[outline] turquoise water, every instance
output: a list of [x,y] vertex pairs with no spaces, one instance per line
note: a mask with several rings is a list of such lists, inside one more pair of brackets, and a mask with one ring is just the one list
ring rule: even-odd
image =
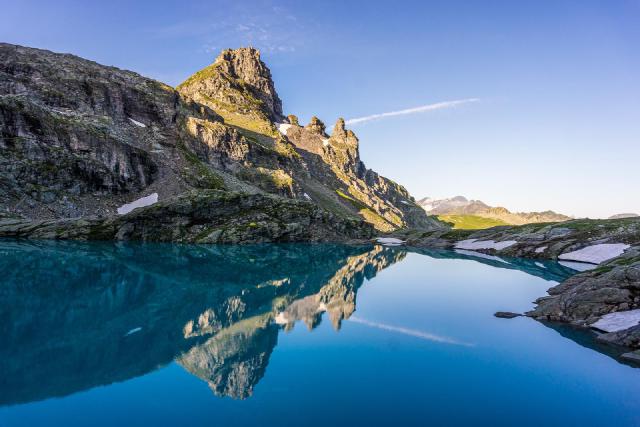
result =
[[221,426],[487,425],[496,426],[640,426],[640,371],[617,361],[618,349],[596,345],[590,333],[520,318],[509,320],[492,317],[495,310],[522,311],[532,308],[532,301],[572,271],[555,263],[513,259],[483,259],[472,254],[443,251],[407,251],[399,248],[304,245],[210,246],[0,241],[0,426],[216,425]]

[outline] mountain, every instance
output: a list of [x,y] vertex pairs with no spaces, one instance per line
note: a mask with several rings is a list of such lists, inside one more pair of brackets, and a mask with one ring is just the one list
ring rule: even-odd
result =
[[453,198],[437,199],[426,197],[417,202],[429,215],[437,215],[441,220],[453,223],[456,228],[486,228],[498,225],[520,225],[530,223],[555,222],[568,221],[570,217],[551,211],[519,213],[514,213],[503,207],[492,207],[479,200],[470,200],[462,196],[451,197]]
[[[268,67],[261,61],[259,52],[251,47],[223,51],[211,65],[195,73],[175,89],[132,72],[102,65],[71,55],[1,43],[0,50],[0,219],[4,217],[6,234],[26,236],[47,221],[40,236],[62,238],[159,239],[151,222],[167,228],[162,240],[235,242],[224,234],[244,234],[242,241],[322,240],[325,230],[336,239],[344,228],[352,230],[351,236],[370,237],[372,224],[377,230],[386,231],[402,227],[441,228],[443,224],[425,214],[404,187],[366,168],[359,157],[359,140],[340,118],[329,136],[322,121],[314,117],[308,125],[300,126],[295,115],[285,116]],[[225,210],[229,205],[226,198],[244,201],[242,212]],[[319,226],[312,235],[294,232],[306,228],[311,221]],[[78,221],[88,221],[91,229],[84,234],[70,232],[87,223]],[[128,213],[133,207],[154,204]]]
[[608,219],[616,219],[633,218],[640,217],[640,215],[633,213],[622,213],[620,214],[616,214],[609,217]]

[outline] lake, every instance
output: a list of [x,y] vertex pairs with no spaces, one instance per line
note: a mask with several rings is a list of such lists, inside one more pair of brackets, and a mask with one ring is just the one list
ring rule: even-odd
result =
[[576,272],[555,262],[497,258],[466,252],[320,244],[233,246],[59,242],[2,240],[0,248],[0,426],[116,426],[135,425],[302,426],[411,425],[459,426],[478,425],[505,426],[640,426],[640,371],[617,360],[620,350],[597,344],[591,332],[537,322],[529,318],[499,319],[492,315],[497,311],[525,312],[548,288]]

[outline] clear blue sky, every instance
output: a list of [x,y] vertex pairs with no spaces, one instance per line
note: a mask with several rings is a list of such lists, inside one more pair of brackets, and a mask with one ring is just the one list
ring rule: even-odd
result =
[[72,53],[106,64],[130,69],[173,85],[212,61],[221,48],[251,45],[259,48],[272,71],[286,113],[295,113],[304,121],[316,114],[331,126],[337,117],[354,118],[448,101],[477,98],[476,102],[424,112],[387,117],[351,125],[361,139],[361,155],[368,166],[406,186],[416,197],[464,195],[515,210],[556,210],[570,215],[600,217],[627,211],[640,212],[640,0],[510,1],[320,1],[316,2],[258,1],[237,2],[197,1],[60,1],[0,0],[0,37],[2,41]]

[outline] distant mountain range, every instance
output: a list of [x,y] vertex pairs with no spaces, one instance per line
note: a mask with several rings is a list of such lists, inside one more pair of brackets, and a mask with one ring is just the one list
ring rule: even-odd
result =
[[[457,196],[452,198],[438,199],[426,197],[417,202],[429,215],[438,215],[442,220],[458,223],[461,217],[476,217],[475,226],[467,228],[484,228],[483,224],[487,226],[510,224],[508,225],[518,225],[530,223],[553,222],[565,221],[573,218],[568,216],[551,211],[537,212],[521,212],[515,213],[503,207],[496,207],[490,206],[483,202],[478,200],[470,200],[463,196]],[[478,218],[488,219],[490,221],[479,221]]]
[[608,219],[616,219],[633,218],[640,217],[640,215],[639,215],[635,213],[620,213],[622,214],[618,214],[610,216]]

